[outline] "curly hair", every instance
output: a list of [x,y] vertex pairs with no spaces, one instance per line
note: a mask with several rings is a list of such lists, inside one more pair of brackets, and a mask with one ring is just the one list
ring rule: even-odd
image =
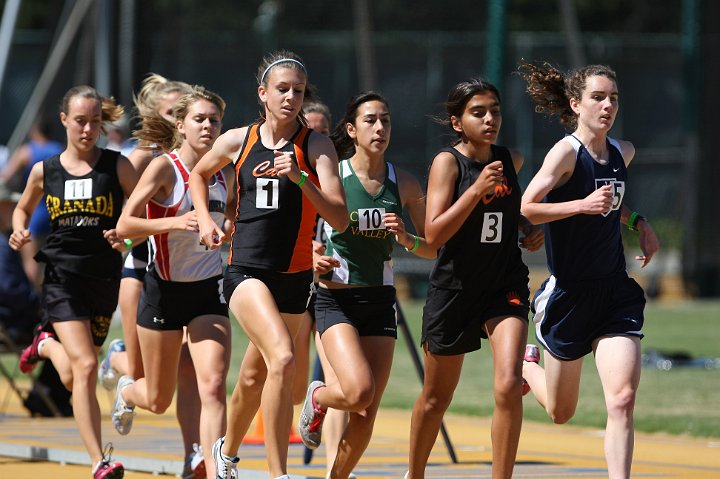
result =
[[609,67],[605,65],[590,65],[575,69],[565,74],[545,61],[538,65],[527,62],[521,61],[518,68],[518,74],[527,84],[526,90],[535,105],[535,111],[550,116],[558,116],[560,123],[569,131],[574,131],[577,127],[577,116],[570,106],[570,98],[580,100],[589,77],[596,76],[604,76],[617,84],[616,73]]

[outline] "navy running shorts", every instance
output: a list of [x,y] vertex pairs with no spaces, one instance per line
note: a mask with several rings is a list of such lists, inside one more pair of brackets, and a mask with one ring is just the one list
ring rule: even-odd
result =
[[646,302],[642,288],[632,279],[623,273],[615,277],[601,280],[564,283],[553,276],[548,278],[534,296],[532,306],[537,339],[555,358],[562,360],[573,360],[578,359],[592,352],[593,342],[599,337],[619,335],[643,337],[642,328],[644,321],[644,307]]
[[143,241],[133,247],[127,255],[124,262],[122,272],[122,278],[133,278],[143,283],[148,267],[149,248],[148,241]]

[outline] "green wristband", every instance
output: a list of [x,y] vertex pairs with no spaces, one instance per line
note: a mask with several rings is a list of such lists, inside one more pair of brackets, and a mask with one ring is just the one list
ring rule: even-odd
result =
[[133,245],[133,241],[130,239],[125,239],[123,242],[125,246],[126,251],[127,250],[131,249]]
[[414,252],[418,249],[419,245],[419,237],[415,235],[410,235],[414,237],[414,244],[410,249],[406,248],[406,250],[410,252]]
[[637,224],[638,224],[640,220],[645,220],[645,218],[638,213],[634,211],[628,216],[627,226],[628,228],[633,231],[637,231]]
[[308,176],[308,173],[304,171],[301,170],[300,172],[301,176],[299,180],[296,183],[297,186],[300,187],[304,184]]

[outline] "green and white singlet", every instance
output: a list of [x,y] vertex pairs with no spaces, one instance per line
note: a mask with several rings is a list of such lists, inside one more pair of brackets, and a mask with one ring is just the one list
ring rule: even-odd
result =
[[395,240],[394,234],[386,229],[384,222],[384,213],[395,213],[402,217],[402,206],[396,172],[392,164],[386,161],[387,173],[383,185],[376,195],[370,195],[359,180],[352,167],[350,160],[342,160],[339,166],[340,176],[345,192],[349,218],[348,228],[340,234],[326,222],[325,231],[327,239],[326,254],[338,260],[341,265],[320,278],[334,282],[362,286],[372,286],[393,285],[393,273],[391,255]]

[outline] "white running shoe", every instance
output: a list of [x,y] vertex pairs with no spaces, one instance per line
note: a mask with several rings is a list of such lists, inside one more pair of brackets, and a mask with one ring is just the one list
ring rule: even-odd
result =
[[98,368],[98,380],[105,389],[109,391],[116,388],[119,377],[118,372],[111,366],[110,359],[112,354],[116,352],[122,352],[126,350],[124,342],[122,339],[115,339],[108,345],[107,355],[100,364]]
[[305,400],[301,412],[298,425],[298,431],[305,446],[310,449],[316,449],[321,443],[322,426],[326,412],[316,406],[313,396],[315,391],[321,387],[326,387],[322,381],[312,381],[308,387]]
[[129,406],[122,397],[121,390],[134,383],[134,379],[129,376],[121,376],[117,384],[116,391],[116,396],[113,409],[112,420],[114,426],[120,435],[126,435],[130,432],[135,413],[134,410],[134,406]]
[[239,460],[238,456],[233,457],[229,457],[222,454],[221,450],[224,443],[224,436],[215,442],[212,449],[212,455],[216,469],[216,479],[237,479],[237,464]]

